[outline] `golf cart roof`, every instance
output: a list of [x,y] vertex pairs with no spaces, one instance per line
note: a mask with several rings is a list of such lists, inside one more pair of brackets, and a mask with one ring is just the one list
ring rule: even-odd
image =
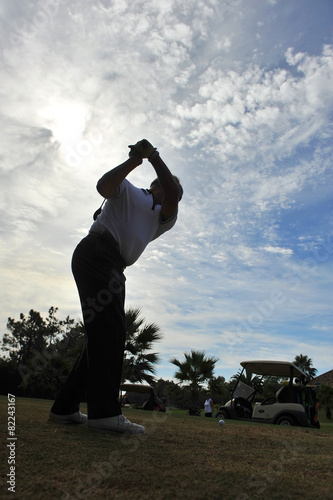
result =
[[153,392],[153,387],[149,385],[136,384],[130,383],[125,383],[121,385],[121,390],[124,391],[130,392],[147,393],[151,393],[152,390]]
[[290,377],[292,373],[292,377],[304,377],[309,380],[309,376],[293,363],[285,361],[258,360],[257,360],[252,361],[244,361],[240,363],[243,368],[246,368],[246,370],[254,374],[281,377]]

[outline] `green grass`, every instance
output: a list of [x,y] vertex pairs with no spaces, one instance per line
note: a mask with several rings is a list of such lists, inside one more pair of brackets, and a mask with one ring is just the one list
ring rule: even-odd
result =
[[[324,420],[320,430],[228,421],[223,429],[219,427],[217,419],[189,416],[185,412],[175,411],[164,414],[127,409],[123,413],[133,421],[145,425],[148,433],[144,436],[126,436],[118,434],[97,433],[87,429],[85,425],[74,426],[58,425],[47,421],[51,402],[43,400],[16,398],[16,495],[7,492],[6,475],[9,471],[9,465],[3,459],[0,489],[0,498],[38,499],[166,499],[233,499],[237,500],[256,499],[332,499],[333,423]],[[2,449],[7,445],[7,397],[0,396]]]

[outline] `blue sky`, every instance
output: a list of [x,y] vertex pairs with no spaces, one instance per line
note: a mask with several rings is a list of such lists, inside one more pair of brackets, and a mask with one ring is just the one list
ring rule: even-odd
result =
[[[50,306],[59,307],[58,317],[81,318],[78,296],[70,269],[71,254],[79,240],[86,235],[101,199],[95,189],[98,177],[127,158],[128,144],[145,137],[155,145],[172,171],[181,178],[185,191],[176,228],[151,244],[138,262],[127,270],[127,307],[139,307],[148,322],[156,322],[162,329],[164,340],[155,347],[161,357],[156,376],[172,380],[176,368],[168,361],[194,349],[219,358],[214,374],[228,378],[237,372],[240,362],[247,359],[293,360],[300,353],[311,357],[319,375],[333,368],[332,313],[332,227],[333,7],[331,0],[225,0],[111,1],[65,0],[33,1],[3,0],[0,5],[1,111],[0,164],[1,186],[1,293],[0,320],[4,334],[8,316],[17,319],[32,308],[46,315]],[[147,187],[155,173],[146,161],[128,177],[136,186]]]

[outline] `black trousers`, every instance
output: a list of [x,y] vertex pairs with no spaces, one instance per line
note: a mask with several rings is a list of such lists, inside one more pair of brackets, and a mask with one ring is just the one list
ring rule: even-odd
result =
[[79,410],[79,404],[87,396],[88,418],[92,419],[105,418],[121,414],[121,408],[118,399],[121,379],[126,333],[126,323],[124,307],[125,295],[125,277],[123,273],[125,265],[116,247],[116,243],[108,231],[104,231],[101,235],[95,234],[90,234],[79,243],[74,252],[72,260],[72,269],[79,293],[87,339],[82,352],[53,406],[51,411],[57,414],[66,414],[73,413]]

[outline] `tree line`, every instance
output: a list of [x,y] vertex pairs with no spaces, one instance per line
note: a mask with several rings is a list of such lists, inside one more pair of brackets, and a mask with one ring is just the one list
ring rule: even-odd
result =
[[[68,316],[63,320],[59,320],[56,316],[58,309],[52,306],[48,312],[48,316],[44,319],[39,312],[31,309],[27,317],[22,312],[18,321],[8,317],[7,328],[10,333],[5,333],[2,340],[1,350],[6,354],[0,358],[0,391],[2,395],[10,392],[23,396],[53,399],[66,379],[75,362],[79,356],[85,342],[85,332],[83,323]],[[152,352],[153,344],[162,338],[159,327],[153,323],[146,323],[140,316],[140,309],[131,308],[126,311],[127,328],[123,378],[131,382],[143,382],[152,383],[154,379],[155,367],[158,361],[157,353]]]
[[[84,324],[68,316],[63,320],[57,318],[58,308],[50,307],[47,318],[43,318],[40,313],[32,309],[27,316],[21,313],[19,320],[8,318],[7,325],[8,332],[4,334],[1,347],[5,355],[0,357],[0,394],[10,393],[20,396],[48,399],[54,399],[61,388],[80,353],[85,341]],[[159,361],[158,353],[154,352],[155,343],[163,339],[159,325],[145,321],[139,308],[128,308],[126,312],[127,329],[122,380],[133,383],[146,383],[153,386],[158,397],[164,399],[167,405],[182,408],[202,407],[208,390],[211,394],[215,404],[225,403],[230,397],[238,372],[227,382],[223,376],[215,376],[213,371],[219,358],[206,356],[205,352],[192,350],[188,353],[184,353],[184,361],[174,358],[169,361],[177,368],[174,377],[178,382],[160,379],[156,380],[156,366]],[[313,378],[317,371],[312,365],[312,359],[302,355],[295,357],[294,363]],[[268,379],[263,382],[264,398],[275,392],[279,386],[279,379]],[[333,404],[333,389],[323,385],[322,389],[325,407]]]

